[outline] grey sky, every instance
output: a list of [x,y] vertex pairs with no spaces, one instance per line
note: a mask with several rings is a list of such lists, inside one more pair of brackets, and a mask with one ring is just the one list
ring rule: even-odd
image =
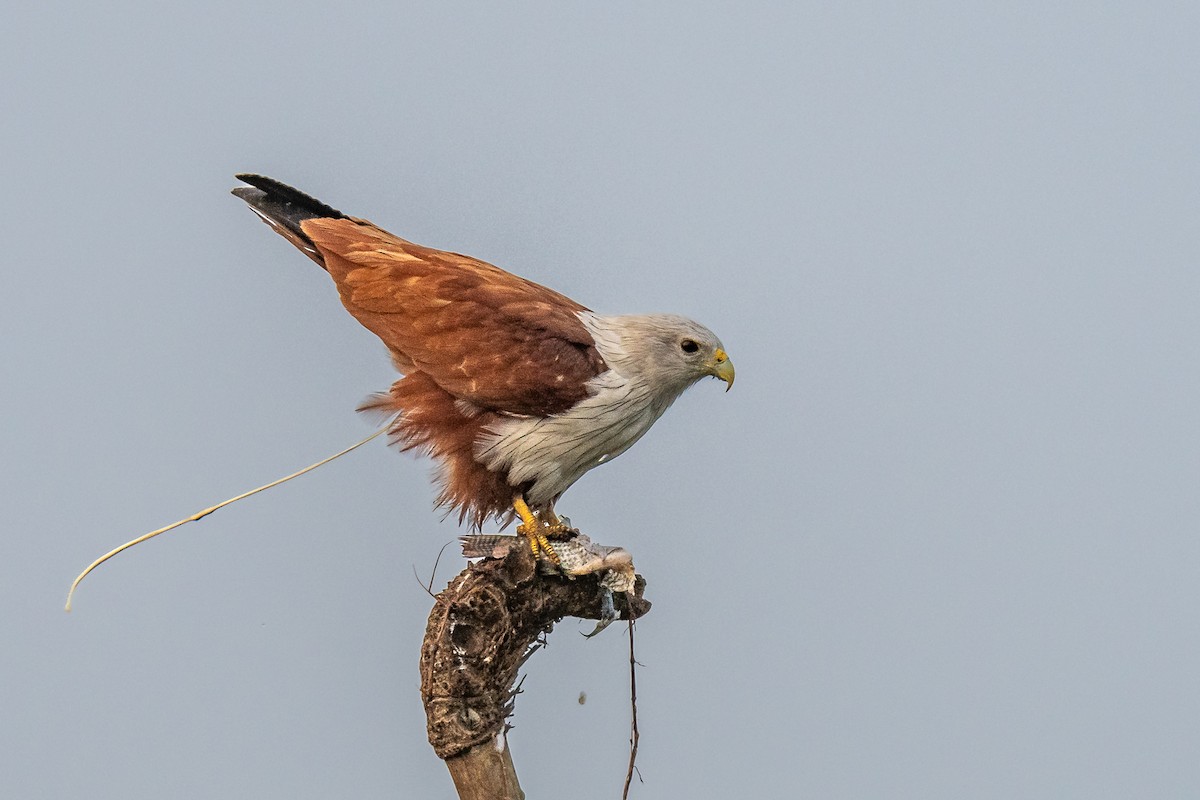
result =
[[[642,797],[995,798],[1183,797],[1200,795],[1200,495],[1200,271],[1200,104],[1196,8],[1189,4],[582,3],[329,5],[213,3],[189,9],[150,4],[26,4],[7,9],[0,33],[0,223],[8,283],[0,295],[1,433],[0,787],[6,797],[175,798],[453,797],[447,774],[426,743],[415,666],[430,600],[417,583],[458,528],[433,512],[427,464],[374,445],[318,472],[121,555],[84,582],[70,617],[60,610],[70,578],[107,548],[332,453],[370,431],[353,407],[394,378],[382,346],[342,310],[328,279],[228,194],[236,171],[262,171],[422,244],[469,253],[549,285],[602,312],[670,311],[694,316],[721,335],[739,369],[736,388],[700,383],[632,451],[577,483],[559,507],[600,542],[627,545],[648,580],[655,611],[639,628]],[[567,621],[531,663],[510,742],[529,797],[618,797],[627,753],[627,643],[618,628],[585,642]],[[459,568],[444,557],[438,587]]]

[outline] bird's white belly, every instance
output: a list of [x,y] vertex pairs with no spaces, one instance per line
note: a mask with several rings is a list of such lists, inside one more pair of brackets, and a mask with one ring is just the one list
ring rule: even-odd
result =
[[669,407],[671,400],[656,402],[653,392],[643,385],[628,381],[610,371],[592,380],[593,394],[566,412],[545,418],[512,417],[497,423],[476,443],[476,458],[491,471],[507,470],[507,481],[514,486],[533,481],[525,499],[536,507],[553,501],[587,471],[618,456],[635,443]]

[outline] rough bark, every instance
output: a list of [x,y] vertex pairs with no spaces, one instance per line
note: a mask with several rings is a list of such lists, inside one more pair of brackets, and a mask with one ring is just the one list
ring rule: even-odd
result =
[[[439,594],[430,615],[421,652],[421,677],[429,740],[438,756],[445,760],[462,800],[516,800],[523,797],[505,738],[506,718],[512,714],[518,670],[557,621],[568,616],[599,620],[601,613],[602,591],[597,574],[572,578],[541,573],[527,548],[516,548],[502,559],[486,559],[468,567]],[[651,605],[642,598],[645,582],[638,576],[632,601],[619,593],[614,600],[621,619],[628,619],[631,601],[635,618],[647,614]]]

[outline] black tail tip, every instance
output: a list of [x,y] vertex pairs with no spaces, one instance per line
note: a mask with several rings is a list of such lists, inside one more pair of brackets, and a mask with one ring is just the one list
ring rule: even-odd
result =
[[232,190],[233,194],[246,201],[265,195],[265,199],[305,212],[309,217],[332,218],[346,218],[344,213],[295,188],[269,177],[253,173],[238,173],[235,178],[255,188],[239,187]]

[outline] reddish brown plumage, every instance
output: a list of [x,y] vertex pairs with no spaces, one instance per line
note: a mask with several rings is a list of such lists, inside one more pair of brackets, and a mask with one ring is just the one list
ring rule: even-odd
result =
[[383,340],[403,377],[388,393],[371,396],[361,409],[398,416],[391,429],[393,441],[405,449],[425,450],[440,463],[440,502],[479,527],[488,516],[508,517],[515,493],[529,491],[529,485],[510,485],[505,466],[492,473],[475,459],[475,445],[491,424],[516,417],[543,417],[564,412],[589,395],[588,381],[608,369],[577,313],[587,309],[567,297],[474,258],[424,247],[401,239],[364,220],[353,218],[291,187],[261,175],[244,174],[237,177],[251,185],[234,190],[265,222],[331,274],[347,311]]
[[587,381],[607,368],[576,312],[586,309],[563,295],[475,259],[410,243],[366,222],[350,218],[312,218],[299,223],[303,232],[319,251],[348,311],[387,345],[398,369],[407,375],[386,394],[374,395],[361,409],[399,415],[391,431],[394,442],[405,448],[427,452],[440,462],[438,505],[445,505],[478,528],[489,516],[508,517],[514,494],[528,487],[510,485],[505,474],[490,472],[474,458],[474,445],[485,429],[503,415],[546,416],[564,411],[588,395]]
[[423,371],[443,390],[480,408],[512,414],[543,416],[564,411],[587,396],[586,382],[606,368],[577,312],[587,309],[567,297],[473,258],[412,244],[361,220],[324,218],[303,221],[302,229],[321,253],[347,310],[385,342],[402,372]]
[[389,432],[393,443],[405,450],[415,450],[429,455],[438,461],[438,480],[440,491],[436,503],[458,513],[460,523],[469,517],[473,527],[479,528],[490,515],[502,520],[509,515],[513,493],[526,487],[511,487],[503,475],[489,471],[474,459],[474,443],[486,426],[497,419],[496,413],[482,410],[472,416],[465,415],[455,404],[456,399],[438,385],[427,373],[415,371],[393,384],[389,392],[372,395],[358,410],[392,416],[398,415]]

